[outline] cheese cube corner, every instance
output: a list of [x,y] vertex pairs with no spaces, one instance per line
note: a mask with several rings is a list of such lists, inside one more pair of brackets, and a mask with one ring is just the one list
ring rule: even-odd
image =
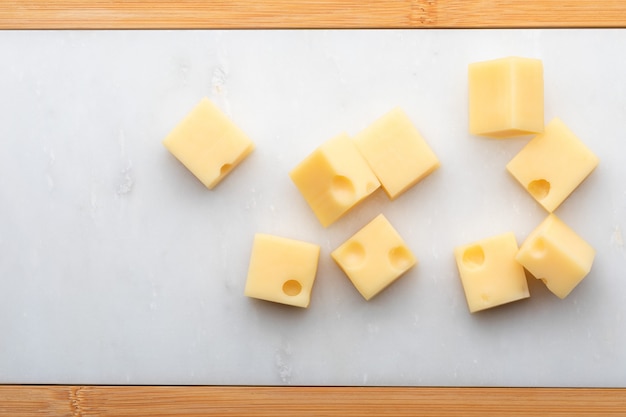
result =
[[342,134],[325,142],[291,171],[289,175],[323,226],[327,227],[346,213],[359,202],[379,188],[380,183],[352,140],[346,134]]
[[315,244],[266,234],[255,234],[244,294],[249,297],[305,308],[309,305],[313,285],[315,280],[320,252],[320,246]]
[[369,126],[355,136],[355,142],[358,148],[374,172],[390,199],[394,199],[435,170],[440,164],[438,159],[404,111],[399,108],[395,108],[375,121]]
[[563,300],[590,272],[595,255],[595,250],[584,240],[554,214],[550,214],[528,237],[521,246],[516,258],[518,262],[522,265],[536,278],[541,280],[551,292]]
[[168,135],[163,141],[164,146],[209,189],[213,189],[225,176],[251,153],[254,148],[253,142],[216,106],[207,98],[203,98],[196,106]]
[[519,249],[513,232],[500,235],[484,239],[471,244],[455,248],[454,253],[459,273],[469,309],[471,313],[487,309],[530,297],[524,268],[514,259]]
[[537,59],[518,57],[508,57],[470,64],[468,68],[469,88],[469,130],[471,134],[496,138],[502,138],[527,135],[542,132],[544,127],[544,93],[543,66],[541,60]]
[[571,130],[559,119],[555,117],[546,127],[544,132],[534,137],[507,165],[507,170],[531,195],[535,200],[549,212],[554,211],[583,181],[598,166],[599,160]]
[[380,214],[330,254],[333,259],[345,273],[362,296],[368,301],[399,278],[418,262],[401,237],[385,217]]

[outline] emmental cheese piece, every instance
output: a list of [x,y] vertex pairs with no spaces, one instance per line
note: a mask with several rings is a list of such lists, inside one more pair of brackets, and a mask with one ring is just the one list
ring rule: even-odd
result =
[[216,185],[254,149],[254,144],[226,115],[207,98],[203,98],[200,102],[169,134],[163,141],[164,146],[209,189],[213,189]]
[[550,212],[554,211],[579,185],[598,165],[599,159],[584,144],[560,119],[555,118],[546,126],[545,131],[532,139],[507,165],[507,169],[541,206]]
[[354,137],[355,143],[376,175],[386,193],[392,200],[435,170],[439,165],[438,159],[404,111],[399,108],[395,108],[377,120]]
[[369,300],[395,281],[418,262],[401,237],[385,217],[380,214],[330,254],[331,256],[348,277],[356,288],[366,300]]
[[266,234],[255,234],[245,289],[245,296],[304,308],[309,306],[312,289],[316,275],[320,251],[319,245]]
[[469,130],[471,134],[496,138],[504,138],[538,133],[543,131],[544,125],[544,95],[543,66],[541,61],[537,59],[517,57],[509,57],[470,64],[468,69],[469,77]]
[[518,262],[522,265],[535,277],[543,281],[549,290],[563,300],[589,273],[595,256],[595,251],[591,246],[555,215],[551,214],[531,233],[521,246],[516,258]]
[[455,248],[454,252],[456,261],[469,309],[472,313],[530,297],[524,269],[515,259],[518,249],[517,243],[513,233],[504,234],[484,239],[471,244]]
[[342,134],[325,142],[291,171],[289,175],[323,226],[327,227],[338,219],[358,203],[379,188],[380,184],[378,180],[352,140],[346,134]]

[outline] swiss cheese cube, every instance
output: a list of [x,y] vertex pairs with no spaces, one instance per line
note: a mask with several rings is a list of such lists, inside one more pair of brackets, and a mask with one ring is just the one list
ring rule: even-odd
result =
[[245,289],[245,296],[305,308],[309,306],[311,293],[317,271],[320,249],[318,245],[306,242],[265,234],[255,234]]
[[507,169],[528,192],[549,212],[554,211],[598,165],[599,159],[583,143],[560,119],[555,118],[546,126],[545,131],[532,139],[507,165]]
[[534,276],[544,282],[548,289],[560,298],[565,298],[590,272],[595,255],[594,249],[568,226],[552,213],[531,233],[521,246],[516,258],[518,262],[522,265]]
[[254,144],[226,115],[207,98],[203,98],[200,102],[169,134],[163,142],[166,148],[209,189],[213,188],[254,149]]
[[355,136],[355,141],[359,149],[374,172],[390,199],[394,199],[433,171],[439,166],[439,160],[402,109],[396,108],[383,116]]
[[476,312],[529,297],[529,293],[524,268],[514,259],[519,249],[513,232],[504,234],[484,239],[471,244],[455,248],[454,253],[461,280],[470,312]]
[[401,237],[385,217],[380,214],[330,254],[352,282],[356,288],[367,301],[376,295],[396,280],[417,263],[416,259]]
[[378,180],[352,140],[346,134],[342,134],[325,142],[291,171],[289,175],[323,226],[327,227],[334,222],[367,196],[374,192],[380,185]]
[[517,57],[508,57],[499,59],[470,64],[468,69],[469,77],[469,129],[471,134],[490,137],[501,138],[525,135],[542,132],[544,127],[544,91],[542,62],[536,59]]

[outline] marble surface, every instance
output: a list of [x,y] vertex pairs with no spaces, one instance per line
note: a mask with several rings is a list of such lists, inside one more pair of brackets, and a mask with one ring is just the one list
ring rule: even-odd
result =
[[[626,214],[626,81],[626,30],[418,30],[392,31],[0,31],[0,145],[0,383],[143,384],[184,384],[626,386],[626,254],[623,242]],[[505,171],[505,165],[529,139],[491,140],[473,137],[467,133],[467,63],[510,55],[537,57],[544,62],[546,120],[558,116],[602,159],[599,167],[556,212],[598,250],[591,274],[563,301],[532,279],[530,299],[473,315],[469,314],[452,255],[454,246],[512,230],[520,243],[546,214]],[[352,135],[395,106],[404,108],[441,160],[441,168],[393,203],[380,190],[335,225],[323,230],[286,173],[323,141],[343,131]],[[206,189],[161,146],[161,140],[204,95],[210,97],[257,143],[255,152],[212,192]],[[242,296],[252,239],[257,231],[318,243],[323,248],[310,308],[302,310],[251,299]],[[419,259],[419,265],[369,303],[364,300],[330,258],[330,252],[380,212],[387,215]]]

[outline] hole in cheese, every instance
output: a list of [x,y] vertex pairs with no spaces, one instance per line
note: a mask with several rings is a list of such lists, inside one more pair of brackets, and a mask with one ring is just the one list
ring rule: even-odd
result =
[[366,192],[369,194],[373,193],[379,186],[378,184],[371,182],[369,182],[366,187]]
[[481,246],[476,245],[466,249],[463,255],[463,262],[467,268],[473,269],[480,268],[483,264],[485,259],[484,256],[484,252]]
[[220,169],[220,175],[222,176],[228,173],[232,168],[232,164],[226,163],[227,164],[223,164]]
[[296,296],[300,293],[302,289],[302,285],[296,280],[287,280],[283,285],[282,289],[285,294],[289,296]]
[[544,179],[539,179],[533,181],[529,183],[527,188],[530,194],[537,200],[541,200],[547,197],[550,191],[550,183]]
[[331,189],[332,194],[334,199],[338,202],[345,205],[352,204],[355,198],[356,192],[353,184],[351,180],[344,176],[340,175],[336,175],[332,180]]
[[546,245],[544,239],[540,238],[539,238],[533,243],[531,251],[533,257],[538,258],[542,258],[545,256],[546,250]]
[[359,268],[363,264],[365,260],[366,254],[364,247],[359,242],[353,241],[346,248],[344,252],[343,261],[344,265],[348,268]]
[[389,261],[393,268],[397,270],[404,270],[411,266],[412,262],[412,257],[410,253],[406,247],[402,246],[398,246],[391,249],[388,254]]

